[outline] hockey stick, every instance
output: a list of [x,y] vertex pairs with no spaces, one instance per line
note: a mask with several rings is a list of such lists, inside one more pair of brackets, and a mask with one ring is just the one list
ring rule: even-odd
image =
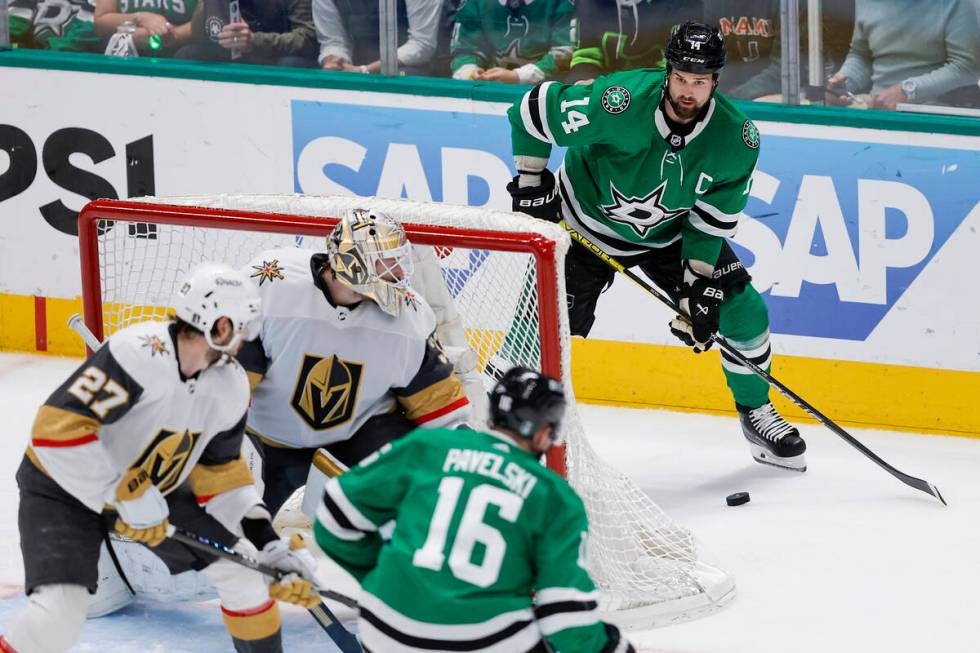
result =
[[[205,537],[179,530],[171,525],[168,529],[168,536],[189,546],[226,558],[279,580],[285,575],[282,571],[261,563],[232,549]],[[319,605],[309,610],[318,623],[338,646],[343,653],[360,653],[362,650],[355,637],[344,628],[325,604],[321,601]],[[68,326],[79,334],[88,347],[94,351],[103,345],[87,326],[77,313],[69,317]],[[345,595],[328,590],[316,588],[321,596],[351,607],[357,608],[357,602]]]
[[[266,565],[251,557],[201,535],[194,534],[178,528],[171,524],[167,529],[168,536],[172,539],[193,548],[210,553],[261,573],[281,582],[288,574],[270,565]],[[318,606],[308,609],[312,616],[343,653],[361,653],[362,649],[355,636],[343,627],[329,608],[321,601]],[[332,592],[322,591],[320,596],[326,596]]]
[[[936,486],[924,480],[908,475],[893,467],[882,459],[842,428],[770,374],[746,357],[719,334],[715,333],[711,338],[721,349],[747,367],[799,407],[815,418],[836,434],[890,474],[910,487],[932,495],[947,505]],[[568,225],[565,221],[560,221],[561,225],[573,239],[617,271],[624,275],[684,319],[688,318],[670,297],[630,270],[590,241],[587,237]]]

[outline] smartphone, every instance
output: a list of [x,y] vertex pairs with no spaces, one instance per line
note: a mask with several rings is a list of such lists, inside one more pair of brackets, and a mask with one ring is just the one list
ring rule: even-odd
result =
[[[229,23],[241,22],[241,16],[239,4],[239,0],[230,0],[229,5]],[[241,48],[231,48],[231,60],[240,58],[243,53]]]

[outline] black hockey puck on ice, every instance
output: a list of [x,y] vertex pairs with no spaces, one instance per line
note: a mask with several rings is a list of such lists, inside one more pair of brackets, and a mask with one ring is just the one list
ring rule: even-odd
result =
[[736,506],[741,505],[746,503],[750,501],[750,496],[748,492],[738,492],[730,495],[726,497],[726,501],[727,505],[732,506]]

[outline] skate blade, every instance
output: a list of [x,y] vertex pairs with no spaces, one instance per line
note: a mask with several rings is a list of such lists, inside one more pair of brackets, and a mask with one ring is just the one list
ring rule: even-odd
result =
[[750,449],[752,456],[757,462],[793,471],[801,472],[805,472],[807,468],[805,458],[805,454],[791,457],[780,457],[773,454],[762,446],[750,442]]

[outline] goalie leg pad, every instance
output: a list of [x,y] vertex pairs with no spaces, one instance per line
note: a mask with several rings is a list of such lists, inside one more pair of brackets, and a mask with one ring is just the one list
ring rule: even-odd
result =
[[[98,563],[98,587],[88,604],[87,613],[87,618],[95,618],[107,615],[117,611],[132,603],[135,598],[113,562],[106,548],[106,543],[103,542]],[[134,543],[128,543],[134,548],[144,548]],[[120,565],[124,564],[120,557]]]
[[31,594],[27,605],[10,623],[4,637],[8,646],[21,653],[66,653],[77,640],[84,622],[86,609],[89,599],[89,592],[85,586],[73,584],[50,584],[37,587]]

